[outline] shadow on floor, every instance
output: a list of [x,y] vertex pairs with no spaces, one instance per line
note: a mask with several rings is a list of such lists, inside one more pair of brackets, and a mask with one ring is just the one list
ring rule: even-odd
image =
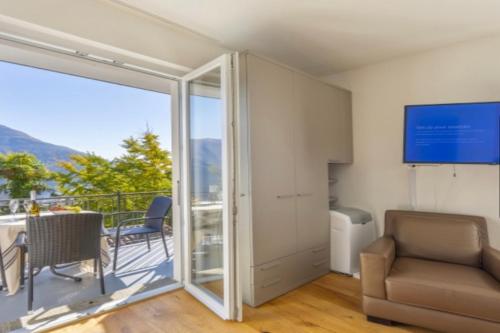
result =
[[[111,268],[112,264],[105,268],[106,295],[100,295],[99,281],[92,272],[84,272],[77,266],[70,267],[60,271],[68,274],[82,277],[82,282],[75,282],[71,280],[55,276],[46,267],[34,280],[34,312],[27,317],[27,288],[21,289],[15,294],[10,296],[5,292],[0,292],[0,323],[4,326],[0,328],[0,333],[9,329],[19,328],[20,319],[31,324],[42,321],[50,320],[72,312],[81,312],[92,307],[110,301],[129,297],[130,295],[165,286],[173,282],[173,239],[168,239],[167,243],[171,257],[167,260],[160,238],[151,241],[151,251],[148,252],[146,242],[141,242],[120,246],[117,272],[113,274]],[[110,248],[112,255],[114,248]]]

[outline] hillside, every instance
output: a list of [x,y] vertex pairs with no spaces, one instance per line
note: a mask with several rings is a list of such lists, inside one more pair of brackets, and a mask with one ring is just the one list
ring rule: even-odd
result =
[[193,178],[192,185],[196,197],[201,200],[207,200],[216,199],[211,191],[221,191],[221,179],[220,175],[221,171],[221,139],[192,139],[191,142],[192,167],[191,174]]
[[[214,192],[221,191],[221,141],[217,139],[205,139],[192,139],[191,144],[193,186],[196,197],[200,200],[215,200],[217,196]],[[17,152],[28,152],[33,154],[51,170],[57,170],[57,161],[68,160],[71,155],[83,153],[70,148],[45,142],[35,138],[23,132],[1,125],[0,126],[0,153]],[[5,194],[0,193],[0,199],[6,199]]]
[[34,155],[50,169],[57,169],[56,164],[59,161],[69,159],[70,155],[77,154],[82,154],[82,153],[73,149],[62,146],[51,144],[32,137],[26,133],[1,125],[0,126],[0,153],[19,152],[28,152]]

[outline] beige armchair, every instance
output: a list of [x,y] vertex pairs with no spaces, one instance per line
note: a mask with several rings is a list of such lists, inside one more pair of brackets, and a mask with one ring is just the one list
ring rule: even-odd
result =
[[407,211],[387,211],[385,218],[385,234],[361,252],[361,277],[363,297],[363,309],[369,321],[387,324],[398,322],[410,324],[444,332],[463,333],[477,332],[488,333],[500,333],[500,252],[489,246],[486,222],[483,217]]

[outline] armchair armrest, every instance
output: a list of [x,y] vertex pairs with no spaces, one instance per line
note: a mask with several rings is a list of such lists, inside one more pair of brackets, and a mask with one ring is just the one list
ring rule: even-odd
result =
[[489,246],[487,246],[483,248],[483,252],[482,256],[483,266],[484,270],[491,274],[494,277],[499,281],[500,281],[500,251],[493,248]]
[[385,280],[389,273],[395,258],[396,251],[395,248],[395,242],[392,237],[385,236],[378,239],[362,251],[360,255],[361,271],[361,279],[363,295],[384,299],[386,299]]
[[156,219],[165,218],[165,216],[152,217],[148,217],[144,216],[145,217],[132,218],[123,220],[118,223],[118,228],[122,227],[124,225],[128,224],[132,222],[142,221],[150,219]]
[[110,216],[114,216],[128,214],[144,214],[147,212],[145,211],[123,211],[119,212],[105,213],[103,215],[106,217]]

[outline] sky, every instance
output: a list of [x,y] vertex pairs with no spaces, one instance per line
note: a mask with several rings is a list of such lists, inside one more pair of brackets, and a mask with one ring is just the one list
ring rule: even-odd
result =
[[[162,147],[171,151],[171,96],[166,94],[59,73],[0,61],[0,124],[26,133],[40,140],[54,144],[61,145],[83,152],[92,152],[109,159],[120,156],[124,151],[120,146],[123,139],[133,136],[138,136],[148,129],[159,135]],[[199,138],[217,138],[220,134],[220,117],[215,116],[220,106],[218,99],[200,97],[196,97],[196,116],[198,120],[194,137]]]

